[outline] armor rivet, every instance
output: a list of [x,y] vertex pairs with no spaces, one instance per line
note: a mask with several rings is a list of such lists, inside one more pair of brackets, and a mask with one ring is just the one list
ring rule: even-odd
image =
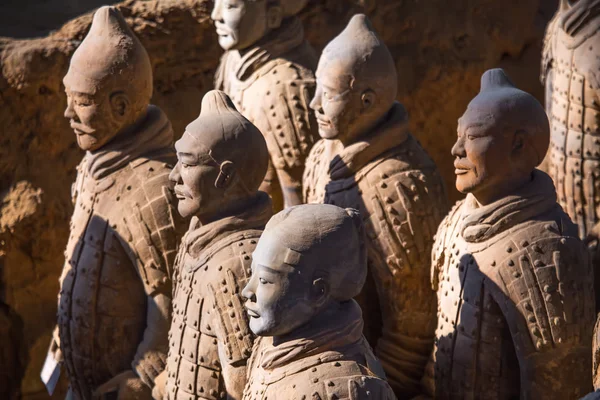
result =
[[511,248],[510,246],[506,248],[506,252],[509,253],[513,252],[512,251],[512,246]]
[[514,266],[514,262],[513,260],[509,260],[507,264],[509,265],[507,266],[512,266],[510,267]]

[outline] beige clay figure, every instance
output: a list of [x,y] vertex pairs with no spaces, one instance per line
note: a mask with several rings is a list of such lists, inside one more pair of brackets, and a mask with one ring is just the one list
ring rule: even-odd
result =
[[[548,170],[556,186],[559,203],[579,227],[579,235],[588,244],[595,273],[596,310],[600,310],[600,96],[600,60],[597,55],[600,48],[600,2],[596,0],[583,0],[577,1],[561,0],[557,12],[547,28],[542,61],[542,80],[546,88],[546,109],[551,125],[550,148],[547,158]],[[593,371],[595,388],[600,390],[600,374],[599,319],[595,331]]]
[[246,363],[253,345],[253,336],[248,327],[248,318],[243,307],[241,292],[250,275],[251,255],[266,223],[272,214],[272,204],[268,195],[258,190],[268,166],[268,150],[261,132],[238,112],[227,95],[219,91],[210,91],[204,97],[200,116],[187,126],[182,138],[176,143],[178,162],[171,175],[179,201],[178,210],[183,217],[193,217],[189,229],[183,239],[176,261],[176,273],[171,330],[169,334],[170,348],[166,371],[159,377],[153,394],[155,399],[240,399],[246,380]]
[[220,44],[225,51],[215,77],[215,88],[226,92],[237,106],[240,112],[259,128],[265,137],[270,152],[270,165],[261,189],[271,195],[275,210],[302,203],[302,176],[306,156],[318,137],[316,124],[308,105],[314,93],[315,82],[313,73],[317,62],[317,56],[304,37],[304,30],[300,20],[296,15],[308,0],[216,0],[211,16],[214,21]]
[[243,400],[275,399],[280,400],[304,399],[393,400],[395,396],[386,381],[381,367],[362,333],[363,327],[361,309],[353,299],[361,290],[367,273],[365,236],[362,223],[357,211],[330,205],[313,204],[292,207],[277,214],[270,220],[253,253],[252,276],[241,294],[247,299],[245,306],[250,317],[250,329],[258,336],[249,364],[249,376]]
[[436,166],[408,129],[408,116],[403,106],[395,100],[397,92],[396,68],[390,52],[377,36],[366,17],[361,14],[353,17],[344,31],[325,47],[317,71],[317,90],[311,106],[315,111],[322,139],[311,149],[304,176],[304,198],[307,203],[326,203],[360,210],[367,233],[368,263],[371,277],[358,300],[365,316],[365,334],[376,350],[391,386],[399,398],[407,398],[419,392],[419,383],[432,346],[435,327],[435,295],[429,282],[429,262],[434,232],[448,209],[446,193]]
[[116,8],[103,6],[95,13],[90,31],[74,54],[64,81],[68,103],[65,113],[76,135],[78,146],[87,152],[78,169],[72,193],[75,207],[70,226],[71,233],[67,245],[58,301],[58,326],[47,363],[51,364],[63,358],[70,384],[70,393],[76,400],[107,396],[122,399],[150,399],[155,377],[164,369],[167,356],[171,301],[171,274],[182,224],[174,209],[175,199],[168,177],[176,158],[172,148],[173,134],[170,122],[160,109],[149,104],[152,93],[152,69],[147,53]]
[[591,342],[594,317],[593,274],[585,247],[577,235],[577,227],[557,203],[554,185],[548,174],[534,168],[543,160],[549,144],[549,123],[543,108],[534,97],[516,88],[500,68],[483,73],[480,93],[473,99],[458,123],[458,139],[451,151],[455,158],[456,188],[467,197],[458,202],[439,227],[433,252],[432,283],[438,293],[438,320],[435,345],[423,380],[427,395],[440,399],[577,399],[591,390]]

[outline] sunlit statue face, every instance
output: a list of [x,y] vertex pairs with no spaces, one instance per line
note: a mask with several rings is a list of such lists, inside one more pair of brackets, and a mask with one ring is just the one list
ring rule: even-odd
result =
[[455,158],[456,189],[463,193],[472,193],[477,196],[487,197],[488,192],[492,192],[501,187],[505,187],[504,180],[513,179],[511,172],[511,159],[513,132],[501,129],[500,125],[488,120],[474,109],[468,109],[459,120],[457,140],[452,149],[452,154]]
[[309,106],[315,111],[320,137],[327,139],[339,139],[344,141],[345,137],[350,137],[362,110],[361,91],[351,88],[352,77],[346,66],[324,54],[321,58],[316,73],[317,85],[314,97]]
[[67,96],[67,107],[64,114],[65,118],[69,119],[70,125],[74,132],[79,146],[84,151],[94,151],[101,148],[126,127],[130,121],[128,117],[130,101],[124,93],[106,88],[94,94],[92,90],[77,82],[78,78],[71,73],[64,78],[65,91]]
[[265,36],[268,31],[267,13],[268,14],[267,0],[215,0],[214,6],[211,17],[215,24],[217,34],[220,46],[225,50],[242,50],[252,45]]
[[336,139],[347,145],[353,143],[360,137],[369,134],[384,118],[393,105],[397,91],[397,75],[394,61],[388,49],[377,36],[367,17],[362,14],[357,14],[349,22],[346,28],[326,46],[320,58],[315,76],[317,83],[315,95],[310,104],[311,109],[314,110],[320,136],[325,139]]
[[223,197],[223,189],[215,187],[220,170],[220,166],[210,155],[208,149],[201,144],[198,140],[188,133],[184,133],[181,139],[175,143],[178,161],[176,165],[171,172],[170,178],[175,184],[174,191],[178,201],[178,212],[183,218],[212,214],[216,212]]

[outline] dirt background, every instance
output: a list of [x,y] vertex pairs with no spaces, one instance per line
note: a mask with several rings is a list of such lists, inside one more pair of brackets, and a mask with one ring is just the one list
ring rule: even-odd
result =
[[[70,186],[75,177],[75,166],[83,156],[63,115],[66,104],[62,79],[67,70],[69,58],[88,30],[93,9],[104,2],[96,0],[2,0],[0,11],[0,45],[0,398],[48,399],[39,377],[55,319],[58,282],[71,212]],[[395,57],[399,78],[399,98],[410,112],[412,130],[440,166],[453,200],[459,197],[454,189],[452,159],[449,152],[455,137],[457,119],[478,90],[480,76],[487,68],[504,67],[519,87],[542,98],[542,89],[538,80],[541,45],[545,26],[556,8],[555,0],[347,0],[312,0],[301,14],[309,41],[319,50],[340,31],[355,12],[366,12]],[[212,77],[221,53],[209,16],[212,3],[200,0],[131,0],[117,4],[149,52],[154,68],[155,85],[153,102],[164,109],[170,118],[177,134],[181,134],[186,124],[197,116],[203,94],[212,88]],[[55,398],[63,398],[64,384]]]

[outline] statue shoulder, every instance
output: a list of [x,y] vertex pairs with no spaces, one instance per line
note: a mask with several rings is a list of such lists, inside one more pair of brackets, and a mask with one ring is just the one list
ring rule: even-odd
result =
[[120,234],[126,243],[131,255],[136,261],[138,269],[148,293],[152,293],[167,285],[170,289],[170,278],[172,277],[174,261],[178,246],[186,226],[176,209],[176,199],[172,191],[172,184],[168,178],[171,169],[169,165],[163,162],[142,159],[129,165],[128,176],[124,179],[118,194],[122,207],[118,210],[123,214],[119,217],[124,223],[118,225]]
[[303,166],[305,159],[318,137],[318,129],[312,110],[308,107],[315,92],[316,83],[311,71],[292,63],[275,60],[271,66],[265,70],[265,74],[253,85],[256,89],[252,99],[261,98],[252,104],[244,102],[247,114],[254,124],[261,130],[267,142],[274,166],[278,169],[282,169]]
[[248,318],[243,305],[245,300],[240,294],[250,278],[251,268],[251,255],[255,248],[261,231],[250,230],[232,234],[215,244],[205,263],[200,263],[213,273],[207,281],[207,287],[209,294],[209,301],[208,305],[213,315],[213,319],[218,339],[222,345],[227,364],[245,362],[251,354],[253,345],[253,336],[248,325]]
[[592,267],[585,248],[579,237],[562,235],[561,229],[555,221],[522,223],[522,227],[509,231],[503,240],[493,245],[493,257],[497,262],[497,284],[511,301],[498,301],[505,315],[512,316],[508,324],[513,324],[513,335],[518,332],[520,338],[530,338],[522,345],[534,351],[549,351],[559,346],[583,346],[582,338],[590,337],[594,325],[595,308]]
[[447,195],[441,178],[435,168],[421,169],[405,169],[401,162],[392,158],[386,160],[370,170],[359,182],[359,187],[363,201],[368,212],[366,224],[368,237],[373,242],[380,243],[383,248],[387,248],[386,261],[390,267],[400,269],[410,266],[428,264],[433,238],[440,222],[448,210]]

